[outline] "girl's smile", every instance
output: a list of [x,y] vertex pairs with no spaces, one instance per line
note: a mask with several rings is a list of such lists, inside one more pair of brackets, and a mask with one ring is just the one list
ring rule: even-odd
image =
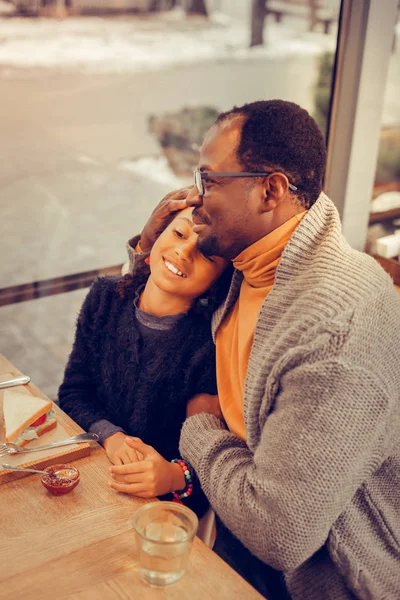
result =
[[180,270],[176,264],[174,264],[170,261],[163,257],[165,266],[166,266],[169,271],[176,275],[180,277],[187,278],[187,276],[184,272]]

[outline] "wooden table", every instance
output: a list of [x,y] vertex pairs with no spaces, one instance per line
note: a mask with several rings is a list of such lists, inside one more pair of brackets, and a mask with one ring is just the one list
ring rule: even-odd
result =
[[[152,588],[139,579],[136,545],[131,523],[133,513],[147,501],[114,492],[107,486],[109,462],[104,450],[96,443],[91,455],[71,463],[80,468],[81,482],[71,494],[59,497],[49,495],[42,486],[37,474],[0,485],[0,596],[2,600],[41,600],[45,598],[91,600],[149,600],[216,599],[259,600],[263,597],[197,538],[194,542],[187,571],[182,579],[172,586],[162,589]],[[13,365],[0,355],[0,373],[20,373]]]

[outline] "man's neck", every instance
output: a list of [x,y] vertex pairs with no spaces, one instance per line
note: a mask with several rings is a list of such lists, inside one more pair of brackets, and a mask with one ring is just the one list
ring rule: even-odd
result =
[[295,216],[295,215],[303,213],[306,209],[301,204],[294,204],[291,200],[283,203],[275,210],[271,216],[271,220],[268,227],[269,231],[266,233],[270,233],[275,230]]

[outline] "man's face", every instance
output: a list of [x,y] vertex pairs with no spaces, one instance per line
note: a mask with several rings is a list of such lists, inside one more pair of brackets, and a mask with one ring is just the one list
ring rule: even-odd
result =
[[199,166],[200,170],[210,173],[210,179],[203,182],[205,190],[204,195],[200,198],[201,204],[195,208],[193,213],[194,231],[199,235],[197,244],[200,250],[206,254],[232,259],[258,239],[257,234],[255,203],[252,198],[254,181],[238,178],[212,178],[212,172],[239,172],[244,170],[242,165],[237,160],[236,153],[240,140],[243,117],[237,117],[211,127],[206,136],[200,151],[200,159]]

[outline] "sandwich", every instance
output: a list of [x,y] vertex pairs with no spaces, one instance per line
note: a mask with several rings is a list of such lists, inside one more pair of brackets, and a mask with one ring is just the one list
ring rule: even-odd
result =
[[6,437],[6,442],[12,442],[21,447],[24,446],[34,439],[55,428],[57,424],[56,415],[53,409],[53,405],[51,401],[26,394],[5,390],[3,396],[3,407]]

